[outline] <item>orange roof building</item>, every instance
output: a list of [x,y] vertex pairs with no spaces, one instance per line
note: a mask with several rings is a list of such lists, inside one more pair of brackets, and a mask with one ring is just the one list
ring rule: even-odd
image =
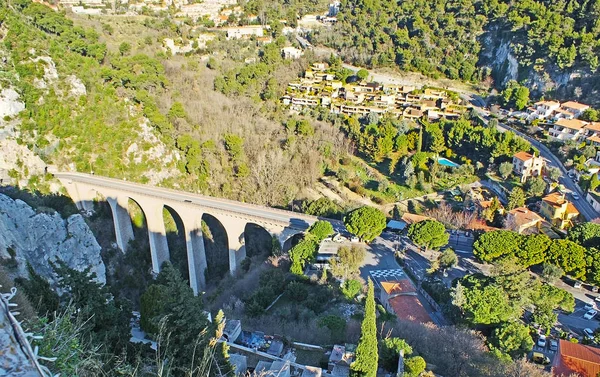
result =
[[558,192],[554,192],[542,198],[542,203],[540,207],[540,211],[543,217],[552,222],[553,224],[561,229],[565,229],[570,227],[573,225],[573,221],[579,216],[579,212],[574,205],[565,198],[564,194]]
[[560,339],[558,352],[554,359],[553,366],[553,376],[567,376],[574,373],[578,374],[583,377],[596,377],[600,372],[600,349],[593,347],[580,344],[572,343],[566,340]]
[[579,130],[584,127],[587,123],[580,120],[574,119],[560,119],[554,124],[561,127],[568,128],[574,130]]
[[420,299],[415,286],[412,282],[401,269],[391,269],[389,270],[380,270],[370,271],[371,278],[373,279],[375,286],[375,292],[378,299],[387,310],[392,312],[400,319],[424,323],[433,322],[429,314],[423,303]]
[[507,219],[518,233],[522,233],[527,230],[534,227],[538,229],[540,228],[543,220],[543,218],[536,213],[530,210],[525,207],[517,207],[507,213]]

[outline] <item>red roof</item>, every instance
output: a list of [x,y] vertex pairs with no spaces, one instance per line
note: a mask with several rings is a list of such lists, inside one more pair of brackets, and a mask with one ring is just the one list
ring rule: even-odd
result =
[[572,373],[577,373],[583,377],[596,377],[600,371],[600,349],[594,347],[573,343],[561,339],[560,341],[558,354],[555,358],[553,365],[553,375],[558,376],[563,375],[567,376]]
[[411,321],[421,323],[430,323],[432,322],[431,318],[421,302],[416,295],[400,295],[387,300],[398,318],[398,319]]

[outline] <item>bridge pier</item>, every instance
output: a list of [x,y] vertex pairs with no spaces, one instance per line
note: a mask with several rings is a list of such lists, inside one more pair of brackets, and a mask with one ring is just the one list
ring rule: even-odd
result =
[[220,221],[224,228],[227,234],[229,257],[230,274],[234,275],[242,260],[246,258],[246,255],[244,235],[245,227],[248,222],[243,219],[219,214],[217,215],[213,215],[216,219]]
[[185,233],[187,257],[188,264],[189,280],[190,286],[196,295],[204,289],[206,285],[205,276],[205,272],[207,267],[207,263],[203,237],[201,227],[202,212],[176,207],[174,209],[179,215],[183,223]]
[[126,252],[127,250],[129,241],[134,239],[133,229],[128,210],[129,198],[126,196],[121,195],[116,197],[107,197],[107,200],[110,206],[112,214],[116,238],[116,242],[121,251]]
[[154,200],[148,199],[135,198],[134,200],[137,202],[142,209],[146,217],[149,239],[153,272],[157,275],[160,271],[160,267],[164,262],[169,260],[169,251],[163,215],[163,204]]

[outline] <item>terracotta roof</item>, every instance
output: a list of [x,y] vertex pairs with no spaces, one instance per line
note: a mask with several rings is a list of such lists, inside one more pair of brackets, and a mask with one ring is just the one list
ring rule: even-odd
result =
[[575,119],[559,119],[555,124],[562,127],[578,130],[585,126],[588,123]]
[[411,321],[421,323],[430,323],[433,321],[417,296],[413,295],[400,295],[390,299],[388,301],[398,319]]
[[567,110],[561,109],[556,109],[555,111],[556,113],[560,113],[569,115],[573,116],[575,115],[571,112]]
[[600,132],[600,122],[593,122],[586,124],[584,127],[585,129],[597,132]]
[[569,101],[564,103],[560,106],[567,108],[570,108],[580,110],[585,110],[589,108],[589,105],[584,104],[574,101]]
[[407,279],[401,279],[403,280],[391,281],[381,281],[380,283],[385,292],[389,294],[395,294],[404,293],[415,292],[416,290],[413,284]]
[[542,198],[543,201],[546,202],[551,205],[557,207],[559,207],[566,203],[567,201],[562,193],[554,192]]
[[540,101],[533,104],[536,106],[544,105],[551,106],[559,106],[560,104],[559,102],[553,101]]
[[404,213],[401,218],[404,222],[408,225],[422,221],[427,220],[434,220],[430,217],[408,213]]
[[595,142],[600,143],[600,137],[596,136],[590,136],[592,137],[589,137],[586,139],[592,142]]
[[485,209],[489,208],[492,203],[492,200],[488,200],[486,201],[479,201],[479,203],[478,203],[481,208]]
[[514,217],[514,220],[517,225],[520,226],[526,225],[538,222],[544,220],[537,213],[530,210],[525,207],[519,207],[507,212]]
[[517,153],[512,157],[514,157],[522,161],[527,161],[535,157],[532,154],[525,152],[522,151]]
[[560,339],[559,342],[559,349],[557,357],[555,357],[553,365],[553,374],[557,376],[564,375],[568,375],[572,373],[577,373],[584,377],[596,377],[600,371],[600,349],[580,344],[572,343],[566,340]]
[[567,204],[567,208],[566,213],[571,214],[571,213],[575,213],[579,214],[580,213],[574,205],[570,202]]

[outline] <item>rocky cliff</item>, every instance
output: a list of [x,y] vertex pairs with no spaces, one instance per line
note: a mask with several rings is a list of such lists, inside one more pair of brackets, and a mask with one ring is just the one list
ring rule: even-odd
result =
[[80,271],[90,266],[92,272],[96,273],[99,282],[105,283],[105,266],[100,255],[101,248],[81,215],[77,214],[64,219],[56,212],[41,212],[35,210],[21,200],[14,200],[0,193],[0,258],[6,263],[10,263],[19,276],[26,276],[26,262],[29,262],[37,273],[52,280],[52,270],[49,262],[59,259],[63,261],[70,267]]

